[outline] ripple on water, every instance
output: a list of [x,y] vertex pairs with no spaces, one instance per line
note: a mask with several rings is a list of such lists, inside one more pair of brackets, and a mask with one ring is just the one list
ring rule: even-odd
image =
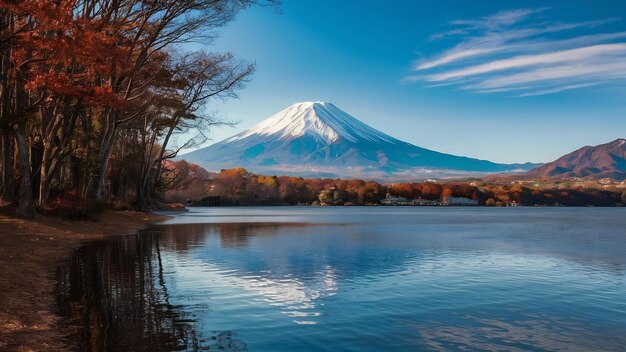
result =
[[[475,350],[621,350],[626,344],[626,242],[624,213],[591,209],[444,209],[318,209],[308,214],[306,209],[277,208],[247,209],[212,209],[209,219],[198,209],[186,219],[218,221],[225,219],[264,221],[262,215],[271,215],[271,219],[288,219],[288,223],[187,224],[158,226],[143,236],[119,237],[82,249],[59,274],[65,276],[61,301],[66,315],[93,328],[81,333],[86,346],[109,346],[106,350],[146,350],[315,351],[332,349],[339,351]],[[295,212],[281,218],[280,212]],[[302,224],[306,219],[316,226]],[[184,222],[185,215],[174,222]]]

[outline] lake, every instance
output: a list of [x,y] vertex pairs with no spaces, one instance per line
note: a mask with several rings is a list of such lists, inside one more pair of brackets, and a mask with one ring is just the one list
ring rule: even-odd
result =
[[353,207],[234,207],[230,208],[194,208],[148,230],[88,244],[76,251],[72,259],[58,267],[59,301],[62,313],[75,328],[82,350],[109,351],[439,351],[475,350],[540,351],[623,351],[626,345],[626,208]]

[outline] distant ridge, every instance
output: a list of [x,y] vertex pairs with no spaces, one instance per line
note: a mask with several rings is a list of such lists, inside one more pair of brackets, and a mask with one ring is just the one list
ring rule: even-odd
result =
[[542,177],[575,177],[612,178],[618,180],[622,180],[626,179],[626,139],[620,138],[611,142],[595,146],[586,146],[563,156],[556,160],[533,169],[526,175]]
[[392,137],[369,126],[343,111],[331,103],[317,101],[294,104],[261,122],[252,128],[213,145],[181,156],[180,158],[199,164],[209,170],[216,171],[224,168],[243,167],[251,171],[272,174],[294,175],[312,177],[343,177],[381,179],[406,179],[463,176],[499,172],[517,172],[529,170],[537,164],[499,164],[488,161],[441,153],[416,146]]

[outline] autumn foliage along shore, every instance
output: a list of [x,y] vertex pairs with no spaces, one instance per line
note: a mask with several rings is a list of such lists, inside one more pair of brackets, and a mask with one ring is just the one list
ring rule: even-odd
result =
[[378,182],[355,179],[330,179],[259,175],[249,172],[242,168],[227,169],[217,173],[209,172],[197,165],[182,160],[169,163],[166,180],[171,183],[171,189],[164,194],[165,201],[193,204],[202,204],[202,198],[219,197],[219,205],[289,205],[325,203],[329,205],[379,205],[387,195],[409,199],[439,200],[443,197],[460,197],[477,200],[479,205],[496,206],[518,205],[539,206],[620,206],[626,203],[626,192],[622,188],[578,187],[565,182],[557,184],[539,184],[535,182],[518,182],[507,180],[501,182],[476,180],[468,181],[450,181],[383,184]]

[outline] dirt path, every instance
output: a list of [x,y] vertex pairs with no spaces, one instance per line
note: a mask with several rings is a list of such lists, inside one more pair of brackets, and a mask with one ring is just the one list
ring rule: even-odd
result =
[[107,211],[102,216],[99,222],[75,221],[39,216],[33,222],[0,215],[0,351],[71,351],[72,342],[67,339],[68,333],[62,326],[55,302],[55,270],[59,261],[71,255],[72,251],[86,241],[98,239],[108,235],[134,232],[166,217],[142,213],[125,211]]

